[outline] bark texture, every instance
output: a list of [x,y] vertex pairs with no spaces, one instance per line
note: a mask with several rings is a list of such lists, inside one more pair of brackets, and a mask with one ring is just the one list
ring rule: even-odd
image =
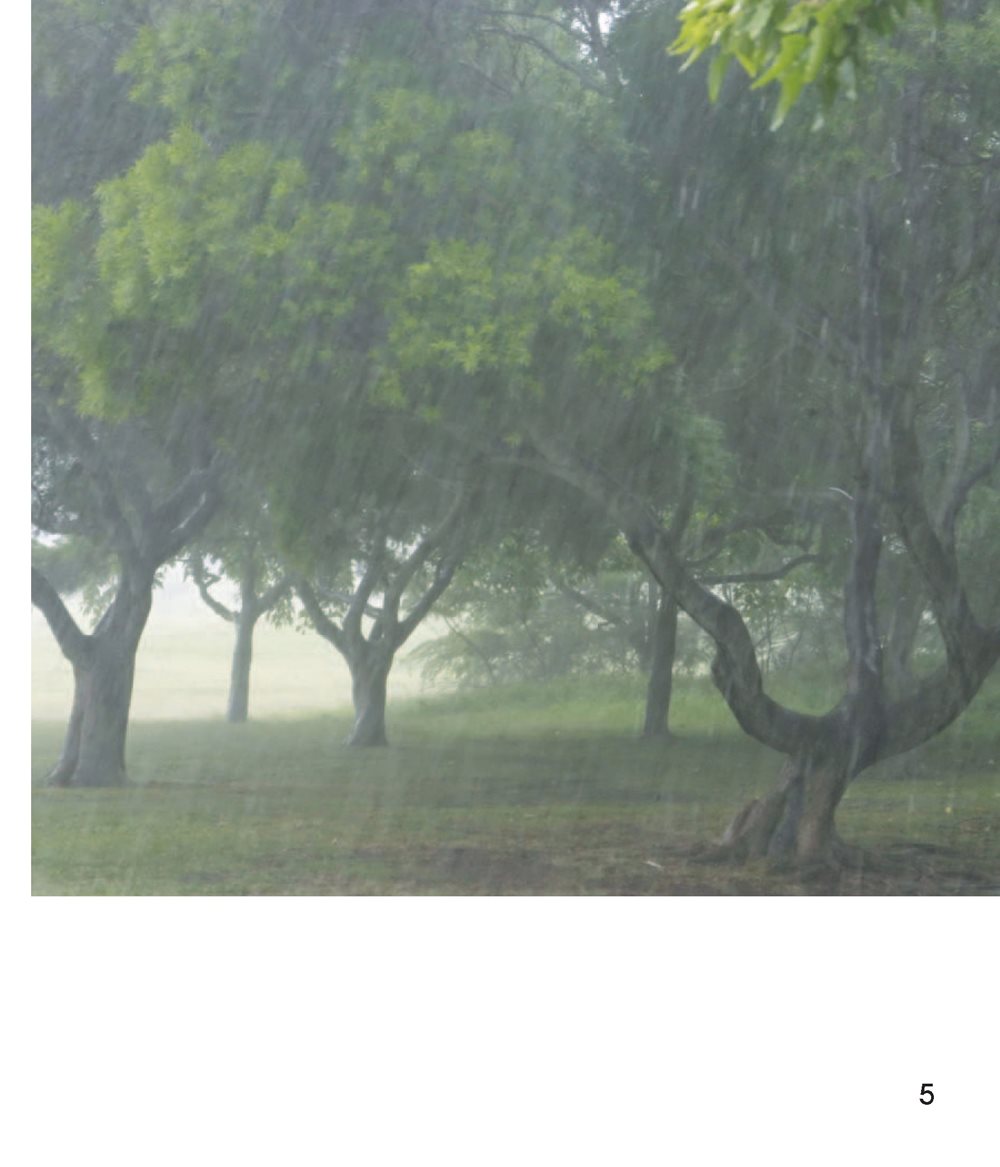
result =
[[787,760],[775,789],[763,798],[752,800],[739,811],[723,836],[721,847],[731,857],[740,860],[767,859],[779,865],[794,863],[802,867],[826,867],[838,864],[844,852],[834,826],[836,809],[849,781],[849,770],[845,756],[840,750],[818,750]]

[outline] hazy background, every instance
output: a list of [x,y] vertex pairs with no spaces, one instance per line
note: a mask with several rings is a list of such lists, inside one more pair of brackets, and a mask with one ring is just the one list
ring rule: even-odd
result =
[[[209,611],[180,568],[170,568],[155,595],[152,612],[139,647],[132,716],[138,720],[223,719],[225,712],[234,633],[232,626]],[[263,718],[304,713],[328,712],[351,705],[350,674],[340,655],[314,632],[299,632],[293,627],[275,628],[262,618],[255,631],[250,716]],[[72,672],[39,611],[32,609],[32,720],[65,721],[72,702]],[[389,679],[389,700],[421,689],[419,667],[409,664],[404,649]],[[420,630],[408,648],[437,633],[430,620],[430,631]],[[89,630],[91,622],[74,602],[69,606]]]

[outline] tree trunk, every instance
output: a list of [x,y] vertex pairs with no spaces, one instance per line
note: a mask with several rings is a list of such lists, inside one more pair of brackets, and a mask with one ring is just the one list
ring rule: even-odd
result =
[[672,691],[672,679],[677,637],[678,607],[676,601],[661,589],[657,611],[652,633],[650,674],[647,686],[645,713],[642,734],[643,738],[660,738],[669,737],[669,713]]
[[362,747],[383,746],[388,744],[385,725],[387,682],[391,662],[378,657],[374,660],[349,661],[352,677],[352,696],[356,720],[346,744]]
[[84,787],[122,786],[126,783],[125,747],[133,685],[138,636],[112,636],[107,632],[95,638],[89,664],[74,668],[75,684],[74,701],[61,758],[49,776],[49,783],[65,786]]
[[123,585],[87,643],[86,651],[74,664],[74,699],[61,757],[47,778],[50,784],[78,787],[120,787],[126,783],[125,748],[138,645],[152,605],[152,582],[151,578],[138,584]]
[[901,597],[897,602],[890,621],[886,642],[884,661],[886,678],[890,691],[896,695],[903,695],[913,690],[916,683],[912,666],[913,657],[925,605],[921,598],[910,595]]
[[257,615],[244,609],[235,621],[236,636],[231,668],[231,675],[227,709],[227,720],[231,723],[245,723],[248,718],[250,679],[254,631]]
[[819,747],[788,759],[782,771],[777,788],[763,798],[752,800],[734,818],[722,840],[723,851],[738,860],[767,859],[778,864],[794,863],[803,868],[835,867],[842,859],[846,851],[835,831],[835,812],[851,778],[847,751]]
[[84,670],[75,664],[73,668],[74,680],[74,698],[60,759],[46,777],[47,784],[57,786],[70,786],[79,756],[84,704]]

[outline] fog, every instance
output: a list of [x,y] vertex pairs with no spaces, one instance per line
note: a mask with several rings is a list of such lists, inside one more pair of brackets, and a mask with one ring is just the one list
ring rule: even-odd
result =
[[[155,591],[152,612],[137,655],[133,719],[139,721],[219,719],[224,714],[233,644],[233,629],[207,609],[179,566],[165,572],[162,587]],[[307,628],[277,627],[261,620],[256,632],[251,690],[254,715],[262,718],[300,716],[343,711],[351,706],[351,679],[343,659]],[[31,615],[31,704],[33,721],[65,722],[73,700],[72,668],[60,651],[43,616],[34,608]],[[390,679],[389,697],[410,697],[425,689],[417,663],[409,663],[404,653]],[[68,605],[84,625],[88,621],[78,602]],[[433,620],[427,634],[435,635]],[[418,635],[412,648],[424,639]]]

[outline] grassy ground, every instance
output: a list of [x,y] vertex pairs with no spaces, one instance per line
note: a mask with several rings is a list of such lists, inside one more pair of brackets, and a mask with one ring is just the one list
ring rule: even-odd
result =
[[[633,737],[640,693],[632,680],[567,681],[403,702],[391,709],[391,748],[357,752],[341,745],[348,721],[334,716],[259,721],[239,728],[212,721],[136,722],[129,738],[130,789],[108,791],[34,790],[34,892],[38,894],[940,894],[996,892],[1000,887],[1000,687],[994,684],[950,731],[918,754],[881,768],[849,791],[838,819],[843,836],[894,862],[832,882],[801,884],[793,876],[705,863],[691,849],[718,836],[737,807],[773,782],[780,759],[739,734],[718,697],[702,682],[687,682],[677,696],[674,717],[677,741],[647,744]],[[37,721],[33,738],[33,778],[38,783],[58,751],[61,725]],[[821,707],[826,695],[800,678],[787,684],[803,704]]]

